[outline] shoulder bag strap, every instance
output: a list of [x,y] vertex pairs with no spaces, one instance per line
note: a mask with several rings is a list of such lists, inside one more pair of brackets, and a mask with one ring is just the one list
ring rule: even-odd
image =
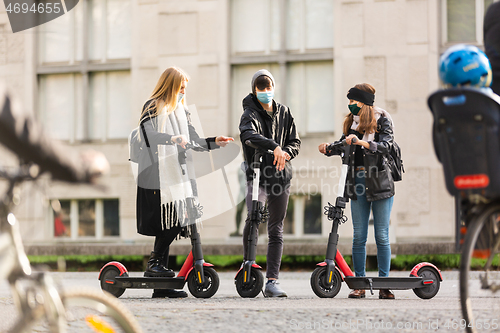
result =
[[[143,133],[147,148],[148,148],[147,150],[149,154],[150,159],[152,164],[154,164],[154,160],[153,155],[150,148],[149,140],[148,140],[146,132],[142,122],[141,123],[140,125]],[[149,109],[148,111],[148,115],[150,119],[150,121],[152,121],[150,116]]]

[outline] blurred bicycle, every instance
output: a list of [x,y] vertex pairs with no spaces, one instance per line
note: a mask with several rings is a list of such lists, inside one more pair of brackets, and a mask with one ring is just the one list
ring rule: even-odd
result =
[[96,152],[86,152],[77,156],[65,151],[47,137],[33,119],[26,115],[19,115],[12,112],[10,99],[0,87],[0,143],[16,154],[19,159],[19,167],[8,169],[0,166],[0,177],[7,181],[6,190],[0,202],[0,278],[8,280],[16,306],[20,315],[9,332],[54,332],[58,333],[69,332],[115,332],[140,333],[141,329],[134,317],[117,299],[96,289],[79,288],[74,290],[63,290],[46,272],[33,272],[23,246],[18,221],[11,211],[19,203],[18,188],[24,181],[35,181],[44,173],[50,173],[53,179],[67,182],[93,184],[99,176],[106,172],[109,165],[103,154]]
[[[447,191],[456,198],[456,210],[457,250],[462,249],[460,268],[460,299],[463,318],[457,327],[465,329],[469,332],[496,331],[500,330],[500,302],[495,302],[493,306],[486,309],[483,304],[482,299],[495,297],[500,289],[500,99],[489,87],[491,80],[491,67],[484,53],[474,46],[468,45],[455,45],[447,50],[440,58],[440,77],[446,89],[435,92],[427,99],[434,118],[433,129],[433,141],[436,154],[443,167]],[[476,274],[479,279],[473,279]]]

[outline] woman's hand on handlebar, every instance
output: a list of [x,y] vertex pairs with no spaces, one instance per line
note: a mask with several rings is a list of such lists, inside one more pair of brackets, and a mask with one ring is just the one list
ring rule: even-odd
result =
[[[359,145],[361,140],[358,140],[358,137],[354,134],[349,134],[351,135],[347,136],[345,140],[348,145],[355,144],[355,145]],[[355,139],[354,141],[352,140]]]
[[234,141],[234,138],[230,137],[222,136],[218,136],[217,138],[216,136],[215,142],[217,145],[221,147],[225,147],[228,143]]
[[326,154],[326,147],[330,144],[328,143],[321,143],[318,147],[319,152],[323,154]]
[[181,147],[185,149],[188,142],[186,136],[182,135],[171,136],[171,141],[175,143],[176,144],[180,145]]
[[273,153],[274,153],[274,159],[273,164],[276,165],[276,170],[281,171],[284,169],[286,161],[291,159],[290,155],[286,152],[283,151],[279,145],[278,147],[276,147]]

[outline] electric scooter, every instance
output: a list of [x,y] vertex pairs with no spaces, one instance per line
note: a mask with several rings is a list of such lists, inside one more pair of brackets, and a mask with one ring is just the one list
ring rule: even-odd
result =
[[[318,263],[316,268],[312,274],[310,281],[312,289],[317,296],[323,298],[332,298],[336,296],[341,288],[341,284],[344,280],[350,289],[358,289],[369,290],[373,296],[373,290],[387,289],[398,290],[413,289],[414,293],[420,298],[425,299],[430,299],[434,297],[439,290],[442,277],[440,270],[431,263],[424,262],[420,263],[413,267],[409,277],[356,277],[337,248],[338,240],[338,229],[339,225],[347,221],[347,217],[343,214],[346,204],[346,200],[344,194],[349,158],[350,149],[353,149],[351,145],[347,145],[346,140],[334,144],[332,148],[337,148],[344,147],[344,152],[341,156],[343,161],[335,205],[328,204],[324,207],[328,220],[332,221],[332,229],[329,236],[325,261]],[[353,143],[358,140],[353,137]]]
[[262,273],[262,267],[255,263],[256,255],[259,224],[266,222],[269,216],[267,209],[258,200],[260,172],[260,166],[263,154],[274,154],[269,150],[267,151],[257,147],[249,139],[244,144],[255,149],[254,159],[252,163],[252,167],[254,171],[252,190],[252,203],[250,215],[251,222],[249,232],[247,260],[245,260],[235,276],[235,283],[238,294],[242,297],[247,298],[254,298],[261,292],[264,284],[264,277]]
[[[186,200],[188,224],[188,228],[190,228],[190,234],[192,249],[176,277],[130,277],[125,266],[119,262],[115,261],[107,263],[100,271],[99,277],[101,288],[117,297],[121,296],[127,288],[136,289],[182,289],[187,282],[190,293],[197,298],[210,298],[216,293],[219,287],[219,277],[212,264],[205,262],[203,258],[203,254],[201,246],[201,239],[196,226],[196,219],[200,218],[202,214],[202,206],[196,205],[191,182],[188,177],[185,150],[180,150],[179,155],[179,163],[182,170],[183,179],[187,196]],[[186,149],[195,149],[199,150],[203,149],[201,146],[188,143]]]

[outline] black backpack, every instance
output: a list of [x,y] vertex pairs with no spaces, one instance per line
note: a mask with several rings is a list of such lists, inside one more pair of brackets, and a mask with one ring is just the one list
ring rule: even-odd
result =
[[394,141],[390,148],[389,153],[387,156],[389,161],[390,169],[392,173],[393,179],[395,181],[401,181],[403,173],[405,172],[403,164],[403,161],[401,157],[401,150],[398,144]]
[[[405,172],[402,158],[401,149],[394,139],[390,147],[389,153],[386,156],[392,176],[394,181],[401,181],[404,172]],[[378,131],[381,129],[379,124],[377,128],[377,132],[375,135],[375,140],[378,141]]]

